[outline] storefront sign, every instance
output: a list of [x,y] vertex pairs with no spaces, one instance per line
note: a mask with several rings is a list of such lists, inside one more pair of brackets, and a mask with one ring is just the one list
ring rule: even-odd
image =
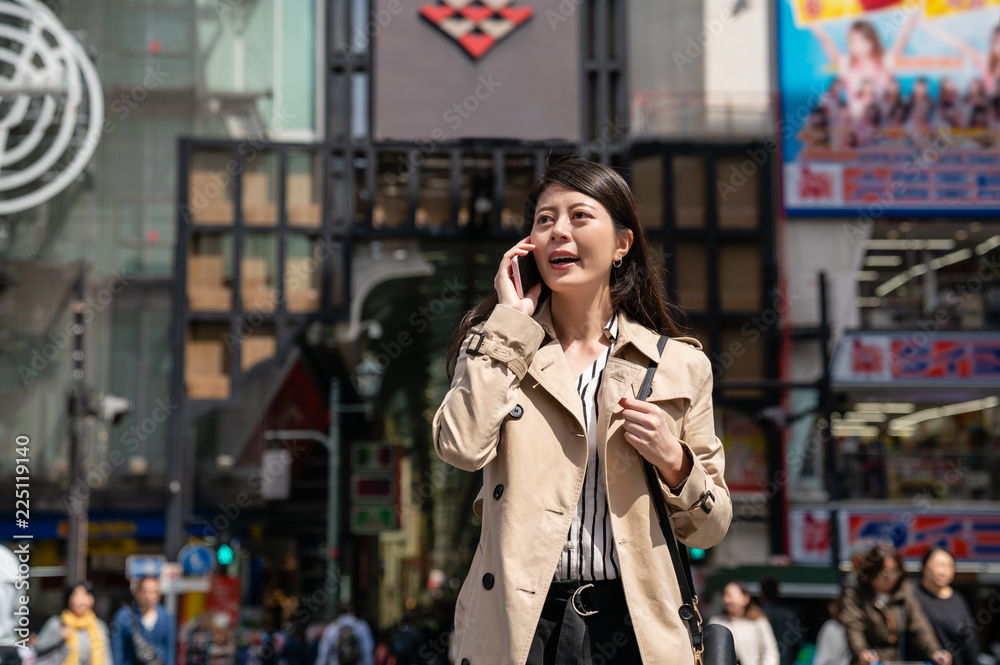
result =
[[[933,546],[941,546],[951,552],[958,563],[1000,563],[1000,516],[994,511],[947,511],[941,508],[922,507],[916,504],[907,509],[861,508],[847,508],[838,513],[841,561],[848,561],[855,554],[880,541],[890,541],[907,561],[919,561],[926,550]],[[794,508],[789,511],[789,550],[793,562],[799,564],[827,564],[830,560],[830,544],[829,511],[824,509]]]
[[778,5],[779,83],[781,96],[780,137],[782,144],[785,207],[789,214],[868,215],[868,219],[945,213],[982,215],[997,211],[1000,206],[1000,155],[995,148],[996,121],[990,109],[996,92],[997,64],[993,55],[1000,40],[994,30],[1000,18],[1000,4],[968,0],[779,0]]
[[944,385],[951,384],[971,387],[984,386],[1000,386],[1000,337],[994,335],[951,333],[936,333],[932,335],[921,331],[905,333],[848,333],[840,340],[834,360],[832,372],[834,384]]

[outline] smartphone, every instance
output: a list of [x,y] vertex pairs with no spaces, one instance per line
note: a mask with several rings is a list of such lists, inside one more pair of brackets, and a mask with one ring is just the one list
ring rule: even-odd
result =
[[518,297],[523,299],[526,293],[530,291],[534,286],[538,284],[541,279],[533,253],[530,253],[522,257],[516,256],[512,257],[512,271],[514,284]]

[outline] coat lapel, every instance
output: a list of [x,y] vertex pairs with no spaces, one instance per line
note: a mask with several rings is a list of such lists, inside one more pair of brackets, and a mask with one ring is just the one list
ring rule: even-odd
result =
[[570,369],[558,341],[554,339],[537,350],[528,369],[528,374],[536,380],[538,385],[545,390],[573,415],[583,431],[586,431],[582,406]]

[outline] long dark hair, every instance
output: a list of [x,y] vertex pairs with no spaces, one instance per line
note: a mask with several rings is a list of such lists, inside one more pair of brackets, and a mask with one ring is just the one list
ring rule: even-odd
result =
[[903,566],[903,562],[896,549],[893,545],[887,542],[880,542],[874,546],[855,563],[858,575],[858,582],[864,587],[872,590],[872,584],[883,569],[887,560],[894,560],[899,571],[899,575],[893,587],[893,593],[901,585],[906,576],[906,572]]
[[[633,241],[620,266],[612,268],[610,276],[610,295],[612,307],[626,313],[629,317],[657,333],[674,337],[681,334],[675,321],[681,316],[680,310],[667,299],[662,277],[663,273],[659,257],[651,253],[637,211],[634,197],[625,180],[613,169],[602,164],[576,157],[563,160],[548,168],[528,193],[524,209],[524,222],[521,238],[531,235],[538,199],[549,186],[558,185],[586,195],[601,203],[610,214],[617,234],[623,234],[628,230],[632,231]],[[450,340],[446,360],[446,367],[450,379],[454,362],[470,329],[488,318],[499,301],[495,291],[488,295],[473,309],[467,313]],[[543,281],[539,304],[552,294]]]

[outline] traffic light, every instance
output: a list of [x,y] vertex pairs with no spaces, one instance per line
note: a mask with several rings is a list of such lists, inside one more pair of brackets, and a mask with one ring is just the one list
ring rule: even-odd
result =
[[694,548],[689,548],[688,552],[690,560],[692,566],[701,566],[707,564],[709,556],[709,550]]
[[232,564],[235,558],[235,554],[233,548],[227,543],[221,543],[216,550],[216,558],[219,566],[228,566]]

